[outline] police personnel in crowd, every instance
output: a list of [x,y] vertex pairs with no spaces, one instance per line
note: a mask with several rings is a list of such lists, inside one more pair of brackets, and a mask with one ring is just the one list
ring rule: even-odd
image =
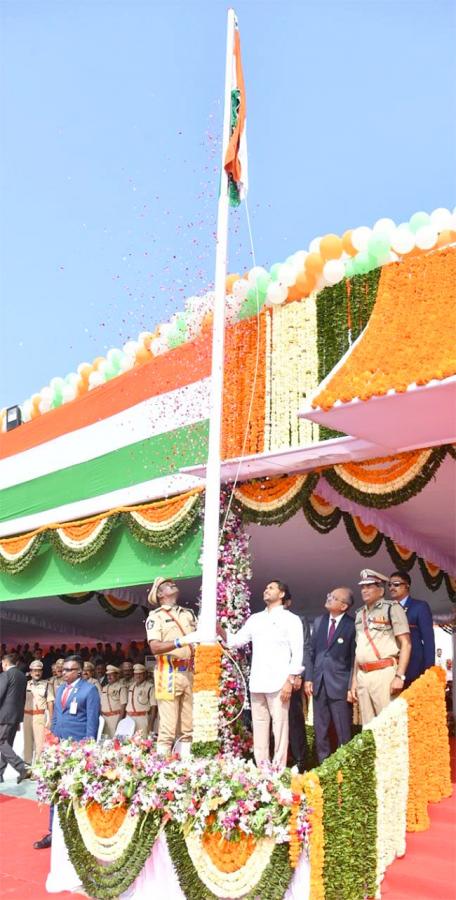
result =
[[406,673],[405,687],[423,674],[425,670],[435,664],[435,639],[432,614],[429,604],[425,601],[412,598],[410,594],[411,580],[409,574],[403,571],[394,571],[389,578],[389,591],[392,601],[399,604],[405,611],[410,628],[411,644],[411,654]]
[[104,719],[105,723],[103,731],[103,735],[110,738],[114,737],[119,720],[124,719],[127,700],[127,690],[120,682],[120,672],[119,668],[110,664],[106,666],[107,684],[102,687],[101,692],[101,714]]
[[82,678],[90,684],[94,685],[97,689],[101,698],[101,686],[99,682],[95,677],[95,666],[93,662],[86,660],[83,664],[82,674]]
[[128,690],[134,682],[134,678],[133,663],[131,660],[124,660],[120,665],[120,681],[123,686]]
[[146,623],[146,633],[151,652],[157,659],[154,675],[155,685],[155,695],[158,707],[159,721],[157,752],[167,755],[171,754],[176,740],[181,737],[181,742],[190,744],[192,732],[192,693],[193,677],[192,652],[185,637],[196,629],[196,620],[192,610],[178,606],[179,589],[172,579],[157,577],[148,596],[149,603],[155,608],[149,613]]
[[65,683],[63,675],[64,658],[58,658],[52,665],[52,675],[49,680],[50,685],[52,688],[55,697],[58,689],[61,685]]
[[128,689],[128,694],[126,710],[126,715],[132,718],[135,723],[135,733],[140,733],[142,737],[146,738],[153,729],[157,709],[154,688],[150,681],[146,680],[147,672],[144,665],[137,663],[133,667],[134,680]]
[[410,630],[406,615],[400,604],[394,603],[385,599],[385,589],[389,578],[368,568],[360,572],[361,593],[364,606],[357,612],[355,621],[356,637],[355,664],[351,691],[353,700],[358,700],[362,724],[366,724],[386,707],[394,696],[403,689],[411,650]]
[[37,659],[30,663],[30,670],[31,679],[27,684],[24,714],[24,760],[28,765],[39,759],[43,748],[46,729],[50,727],[52,719],[55,695],[50,681],[43,678],[43,663]]

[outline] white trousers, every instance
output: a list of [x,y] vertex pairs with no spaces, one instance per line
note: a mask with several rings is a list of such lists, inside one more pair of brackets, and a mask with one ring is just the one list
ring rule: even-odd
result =
[[271,721],[274,740],[274,752],[273,763],[282,767],[286,766],[287,758],[289,731],[289,700],[284,703],[280,698],[281,690],[268,693],[251,693],[251,707],[253,732],[254,755],[256,764],[270,760],[270,739]]

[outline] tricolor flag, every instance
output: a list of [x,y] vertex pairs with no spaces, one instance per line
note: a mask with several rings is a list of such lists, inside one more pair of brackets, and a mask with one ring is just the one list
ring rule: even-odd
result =
[[246,128],[246,107],[245,90],[241,57],[239,30],[236,25],[234,36],[232,75],[231,104],[231,119],[230,138],[225,158],[225,168],[229,181],[230,205],[237,206],[246,197],[248,185],[248,174]]

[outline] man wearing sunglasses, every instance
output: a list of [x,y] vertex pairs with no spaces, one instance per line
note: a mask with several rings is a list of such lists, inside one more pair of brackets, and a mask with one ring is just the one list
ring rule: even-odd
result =
[[406,672],[405,686],[407,687],[427,669],[435,664],[435,643],[434,630],[431,610],[429,604],[425,601],[412,598],[410,594],[411,579],[407,572],[395,571],[389,576],[389,593],[392,601],[399,604],[405,611],[410,629],[411,641],[412,646],[410,660]]
[[[82,678],[82,659],[78,656],[74,655],[66,658],[63,665],[63,675],[64,683],[57,689],[51,726],[51,733],[58,738],[79,741],[90,738],[97,739],[100,713],[100,703],[99,692],[95,686]],[[52,829],[53,807],[51,808],[49,831],[43,838],[33,844],[35,849],[44,849],[51,846],[52,836]]]

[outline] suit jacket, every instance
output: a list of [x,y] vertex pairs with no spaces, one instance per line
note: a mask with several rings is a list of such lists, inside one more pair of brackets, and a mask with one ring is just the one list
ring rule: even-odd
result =
[[25,702],[27,679],[24,673],[14,665],[0,674],[0,724],[18,725],[23,719]]
[[337,627],[331,644],[327,646],[327,638],[329,626],[329,614],[325,613],[315,620],[311,640],[309,667],[305,675],[305,681],[313,681],[313,690],[316,695],[320,689],[323,680],[329,699],[345,699],[350,686],[355,654],[355,626],[354,621],[349,615],[344,614]]
[[426,601],[419,600],[408,597],[404,605],[410,629],[412,647],[410,659],[406,674],[407,681],[412,681],[419,677],[425,670],[435,664],[435,640],[431,609]]
[[[65,684],[59,686],[57,690],[51,727],[52,733],[62,739],[69,738],[77,741],[97,737],[100,712],[100,699],[98,689],[93,685],[81,678],[72,689],[62,709],[62,698],[66,688]],[[72,701],[76,701],[76,712],[71,714],[70,710]]]

